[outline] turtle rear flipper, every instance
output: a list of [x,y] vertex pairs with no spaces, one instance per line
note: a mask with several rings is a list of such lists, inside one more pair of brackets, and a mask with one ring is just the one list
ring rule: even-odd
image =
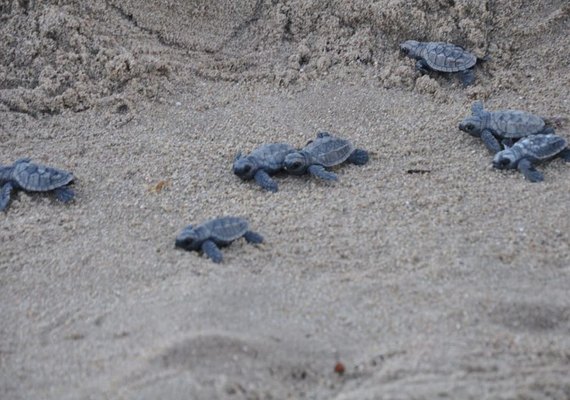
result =
[[255,181],[259,184],[262,188],[271,192],[277,192],[278,190],[278,184],[270,177],[268,173],[263,170],[258,170],[254,176]]
[[367,151],[362,149],[355,149],[348,158],[347,161],[356,165],[362,165],[366,164],[369,160],[369,156]]
[[10,196],[14,188],[13,184],[10,182],[8,182],[4,184],[0,190],[0,211],[2,211],[6,209],[10,200]]
[[570,162],[570,148],[566,148],[559,153],[559,157],[563,159],[566,162]]
[[263,242],[264,241],[263,237],[259,234],[255,232],[251,231],[247,231],[246,233],[245,231],[244,237],[247,242],[253,244],[259,244]]
[[56,188],[54,191],[56,196],[58,200],[64,203],[68,203],[69,202],[73,199],[75,195],[74,191],[70,188],[66,186],[62,186],[64,187]]
[[501,151],[501,146],[497,139],[494,136],[490,130],[486,129],[484,129],[481,133],[481,138],[483,141],[486,147],[494,154],[499,153],[497,152]]
[[530,160],[524,157],[518,164],[517,168],[525,177],[525,178],[531,182],[540,182],[544,180],[544,176],[541,172],[537,170]]
[[337,181],[338,179],[337,175],[334,173],[326,170],[323,166],[319,165],[310,165],[307,170],[310,174],[315,176],[321,179],[329,181]]
[[205,254],[215,263],[219,263],[223,260],[223,256],[221,251],[218,247],[214,242],[210,240],[207,240],[203,242],[201,247]]
[[464,87],[466,87],[472,85],[475,81],[475,75],[473,69],[465,69],[467,70],[460,71],[459,74],[460,79]]

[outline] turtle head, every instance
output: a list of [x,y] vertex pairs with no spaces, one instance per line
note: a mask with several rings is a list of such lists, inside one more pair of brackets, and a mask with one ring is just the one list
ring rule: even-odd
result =
[[493,167],[499,169],[516,169],[518,161],[516,156],[511,149],[507,149],[497,153],[494,157],[493,162]]
[[317,134],[317,138],[320,138],[331,137],[331,134],[325,131],[319,131]]
[[240,156],[235,159],[233,166],[233,170],[234,174],[241,178],[245,180],[252,179],[257,171],[256,165],[250,157],[242,157]]
[[475,137],[479,137],[483,128],[483,122],[481,117],[477,115],[473,115],[466,118],[459,124],[459,129]]
[[196,250],[200,247],[202,240],[200,233],[191,226],[193,225],[189,225],[180,232],[180,233],[176,238],[175,242],[175,246],[187,250]]
[[305,173],[308,167],[308,162],[307,158],[303,152],[298,151],[289,154],[285,157],[284,164],[285,170],[290,173],[299,175]]
[[414,58],[416,57],[418,50],[419,45],[420,47],[420,42],[413,40],[409,40],[400,44],[400,52],[404,55]]

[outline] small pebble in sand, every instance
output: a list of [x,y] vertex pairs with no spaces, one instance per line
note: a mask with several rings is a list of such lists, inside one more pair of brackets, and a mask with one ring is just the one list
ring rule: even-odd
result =
[[339,361],[335,364],[334,371],[334,372],[338,374],[339,375],[343,375],[345,372],[345,367],[343,363]]

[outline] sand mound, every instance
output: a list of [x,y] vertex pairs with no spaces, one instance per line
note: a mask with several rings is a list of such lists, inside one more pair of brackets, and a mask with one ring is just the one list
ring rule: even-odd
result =
[[[171,2],[157,12],[155,3],[137,0],[121,1],[94,1],[89,5],[70,4],[59,6],[14,1],[0,8],[0,17],[3,22],[0,32],[0,100],[9,110],[30,113],[55,113],[67,108],[77,111],[84,110],[111,96],[152,98],[168,87],[168,79],[174,70],[178,80],[186,80],[196,76],[213,80],[240,81],[261,81],[286,86],[299,81],[313,80],[332,74],[335,78],[364,73],[375,74],[385,87],[415,87],[418,75],[413,68],[413,61],[402,59],[398,52],[398,44],[407,39],[448,41],[464,46],[479,56],[490,55],[493,61],[484,66],[484,87],[474,91],[486,96],[493,90],[526,90],[523,82],[529,78],[529,67],[542,67],[546,62],[556,71],[568,61],[564,57],[568,42],[563,28],[568,25],[570,6],[561,2],[541,2],[535,5],[521,0],[513,2],[431,1],[408,2],[403,0],[369,1],[301,1],[297,0],[229,2],[225,1]],[[425,78],[417,86],[418,92],[437,94],[440,85]]]
[[149,97],[156,94],[156,87],[170,73],[167,64],[154,58],[140,47],[128,46],[120,29],[113,31],[113,13],[105,12],[107,8],[88,5],[70,5],[59,6],[38,4],[32,7],[26,2],[13,2],[0,9],[0,17],[3,23],[0,32],[0,102],[11,111],[33,114],[42,113],[54,114],[68,108],[75,111],[81,111],[91,107],[103,97],[138,94]]

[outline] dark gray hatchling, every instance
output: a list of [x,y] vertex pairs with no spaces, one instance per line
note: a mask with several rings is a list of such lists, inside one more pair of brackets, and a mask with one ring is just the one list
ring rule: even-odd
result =
[[8,205],[12,191],[16,189],[19,189],[31,192],[46,192],[53,191],[56,195],[57,199],[65,203],[71,201],[74,196],[74,192],[67,186],[72,182],[74,178],[72,174],[68,172],[54,168],[34,163],[28,158],[17,160],[12,166],[0,166],[0,211],[5,210]]
[[368,152],[361,149],[356,149],[350,141],[333,136],[326,132],[319,132],[316,139],[309,142],[303,149],[288,154],[285,158],[285,170],[292,174],[300,175],[308,172],[312,175],[322,179],[330,181],[339,179],[336,174],[325,169],[331,167],[347,162],[357,165],[363,165],[367,163],[369,159]]
[[474,67],[479,60],[486,60],[485,58],[481,59],[459,46],[450,43],[440,42],[419,42],[412,39],[400,44],[400,51],[407,56],[416,59],[416,70],[426,74],[429,70],[446,73],[458,73],[464,86],[471,85],[475,80]]
[[512,110],[489,111],[485,110],[482,101],[477,101],[472,104],[472,115],[464,119],[459,125],[459,129],[475,137],[480,137],[483,141],[486,147],[493,153],[501,152],[502,146],[510,146],[519,139],[530,135],[543,134],[554,134],[555,132],[551,126],[547,125],[544,119],[540,117],[524,111]]
[[284,162],[286,155],[296,150],[291,145],[283,143],[274,143],[260,146],[247,156],[242,156],[241,151],[236,155],[233,165],[233,173],[244,180],[254,179],[259,186],[266,190],[273,192],[278,192],[278,185],[270,176],[284,169]]
[[496,154],[493,160],[493,167],[500,169],[518,169],[530,182],[538,182],[544,180],[543,174],[535,168],[535,164],[549,160],[556,157],[560,157],[567,162],[570,162],[570,150],[565,139],[559,136],[551,134],[545,135],[532,135],[520,140],[511,147],[501,151]]
[[258,244],[263,242],[263,237],[257,233],[249,230],[248,222],[244,218],[226,216],[207,221],[200,225],[194,227],[190,225],[183,229],[180,234],[176,237],[175,246],[190,251],[194,250],[197,251],[202,250],[214,263],[219,263],[223,260],[223,256],[220,247],[226,246],[235,240],[243,236],[248,243]]

